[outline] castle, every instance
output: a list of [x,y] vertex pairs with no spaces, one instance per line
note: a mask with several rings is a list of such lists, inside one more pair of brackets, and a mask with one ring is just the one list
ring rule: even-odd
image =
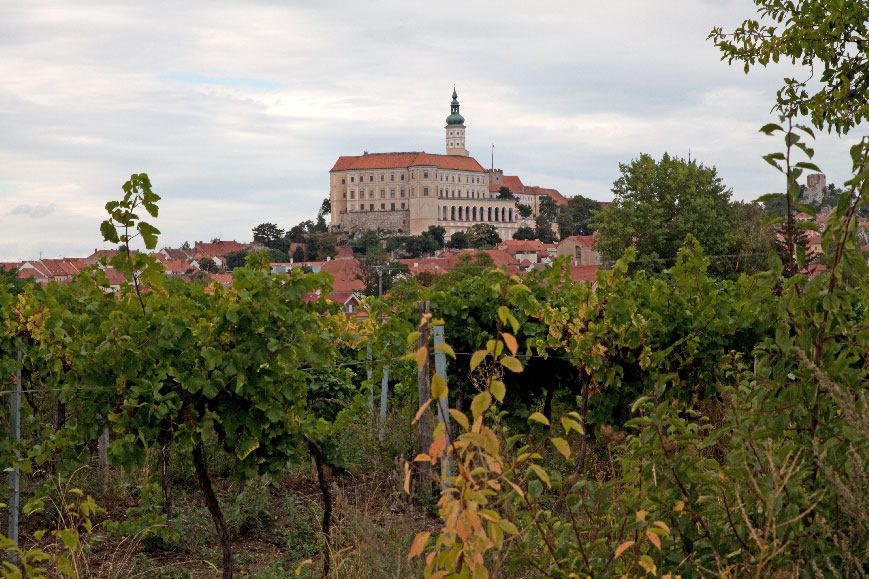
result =
[[346,231],[380,229],[417,235],[428,230],[431,225],[445,228],[447,239],[455,232],[466,230],[477,223],[493,224],[502,240],[509,240],[520,226],[533,225],[533,215],[537,214],[539,195],[548,194],[561,204],[567,201],[556,191],[537,188],[525,188],[517,178],[510,188],[519,200],[532,208],[532,218],[521,219],[514,199],[499,198],[499,188],[510,182],[500,170],[486,170],[470,155],[465,145],[465,119],[460,113],[457,93],[454,89],[445,128],[446,154],[430,154],[425,152],[365,153],[360,156],[341,156],[330,171],[331,224],[333,229]]

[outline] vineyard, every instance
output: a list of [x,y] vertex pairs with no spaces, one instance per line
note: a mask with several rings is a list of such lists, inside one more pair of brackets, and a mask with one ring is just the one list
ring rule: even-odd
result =
[[[519,276],[469,262],[427,286],[408,276],[350,316],[328,300],[331,278],[319,273],[272,274],[266,253],[251,253],[228,287],[173,281],[148,251],[157,247],[159,198],[146,173],[131,176],[120,199],[107,203],[101,238],[125,249],[63,285],[0,285],[0,459],[11,482],[5,508],[3,577],[389,577],[466,578],[707,577],[869,577],[869,272],[858,242],[859,215],[869,203],[869,137],[850,148],[853,170],[823,229],[793,216],[816,209],[799,203],[799,181],[813,165],[812,130],[794,120],[807,115],[816,127],[846,133],[869,114],[865,91],[868,68],[863,40],[868,9],[863,4],[803,2],[797,19],[793,3],[757,0],[761,13],[787,25],[778,31],[748,21],[731,35],[715,28],[710,36],[728,59],[752,67],[781,59],[826,65],[816,94],[789,78],[775,101],[783,120],[760,129],[784,145],[763,158],[782,175],[783,192],[758,199],[784,209],[764,224],[778,232],[781,246],[756,273],[722,277],[721,256],[708,254],[690,233],[673,261],[646,269],[632,246],[593,283],[572,283],[567,261]],[[821,234],[824,252],[811,264],[798,238],[804,228]],[[114,289],[104,273],[111,266],[126,282]]]
[[[111,291],[99,265],[66,285],[29,286],[15,295],[0,288],[0,361],[8,407],[1,450],[12,481],[5,576],[232,576],[235,569],[257,576],[598,577],[611,576],[866,576],[869,557],[869,467],[869,413],[865,388],[869,366],[869,312],[866,259],[855,246],[856,214],[867,193],[869,142],[852,148],[855,173],[823,233],[828,251],[824,268],[809,273],[799,250],[783,262],[772,253],[768,271],[730,281],[710,275],[712,260],[690,235],[673,266],[654,276],[632,266],[632,249],[594,284],[571,283],[566,263],[512,278],[494,268],[459,271],[447,283],[427,288],[410,278],[381,299],[368,298],[363,316],[348,316],[326,300],[330,281],[324,274],[271,274],[265,254],[252,254],[229,288],[168,280],[144,250],[156,247],[159,231],[138,215],[157,216],[159,199],[145,174],[131,176],[121,200],[108,203],[102,236],[127,248],[107,263],[128,278],[119,291]],[[381,557],[371,562],[363,534],[385,513],[370,513],[372,492],[405,521]],[[793,184],[810,162],[790,166],[790,152],[800,140],[796,130],[769,124],[763,131],[786,136],[783,172]],[[268,545],[268,557],[247,550],[256,543]],[[381,522],[375,534],[396,528],[395,519]]]

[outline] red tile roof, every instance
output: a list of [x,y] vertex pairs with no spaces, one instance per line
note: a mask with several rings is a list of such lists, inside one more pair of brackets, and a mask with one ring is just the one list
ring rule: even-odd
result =
[[539,187],[537,186],[526,187],[526,193],[534,195],[546,195],[553,199],[558,206],[567,206],[568,201],[560,192],[555,189]]
[[406,152],[400,153],[367,154],[359,156],[340,156],[330,172],[340,171],[390,169],[408,168],[414,166],[432,166],[444,169],[469,171],[485,173],[485,169],[473,158],[455,155],[448,155],[430,154],[423,152]]
[[543,251],[547,250],[547,245],[538,240],[509,240],[501,243],[498,247],[508,252],[509,254],[514,255],[518,253],[523,253]]
[[575,235],[576,236],[570,236],[564,239],[559,242],[558,246],[560,246],[568,240],[574,241],[579,245],[583,247],[593,247],[596,240],[596,235],[579,236]]
[[218,240],[218,241],[211,243],[206,243],[200,242],[195,245],[194,250],[196,254],[201,257],[222,257],[234,252],[240,251],[244,248],[239,243],[233,240],[227,241]]
[[594,265],[588,266],[570,266],[570,279],[576,282],[581,281],[589,281],[596,282],[597,278],[597,271],[601,270],[600,266]]
[[356,259],[343,259],[341,260],[331,260],[324,263],[320,271],[328,273],[333,277],[332,292],[359,291],[364,289],[365,285],[361,280],[357,278],[362,272]]

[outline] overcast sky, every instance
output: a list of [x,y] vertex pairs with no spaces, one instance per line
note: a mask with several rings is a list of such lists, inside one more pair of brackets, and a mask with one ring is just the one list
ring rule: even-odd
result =
[[[397,151],[444,152],[443,128],[454,83],[466,121],[468,150],[487,168],[494,143],[494,165],[528,184],[557,188],[564,194],[609,200],[619,165],[645,152],[658,157],[665,151],[715,166],[738,200],[781,189],[781,179],[759,156],[782,146],[756,130],[771,120],[770,109],[785,68],[751,71],[724,64],[707,36],[713,25],[731,28],[754,13],[750,0],[466,1],[291,2],[275,1],[222,2],[57,2],[34,0],[0,5],[0,261],[44,257],[83,256],[104,247],[98,230],[106,201],[121,197],[121,185],[133,172],[147,172],[161,200],[160,247],[215,238],[250,240],[252,226],[269,220],[284,228],[313,217],[328,192],[328,171],[339,155]],[[847,178],[849,139],[819,136],[816,160],[833,183]]]

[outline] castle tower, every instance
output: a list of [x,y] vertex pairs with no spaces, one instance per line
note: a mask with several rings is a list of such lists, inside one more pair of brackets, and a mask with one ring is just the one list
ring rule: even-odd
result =
[[457,94],[454,86],[454,90],[452,94],[451,113],[446,119],[445,133],[446,141],[446,155],[459,155],[468,157],[469,153],[465,147],[465,134],[464,117],[459,114],[459,103],[457,99]]

